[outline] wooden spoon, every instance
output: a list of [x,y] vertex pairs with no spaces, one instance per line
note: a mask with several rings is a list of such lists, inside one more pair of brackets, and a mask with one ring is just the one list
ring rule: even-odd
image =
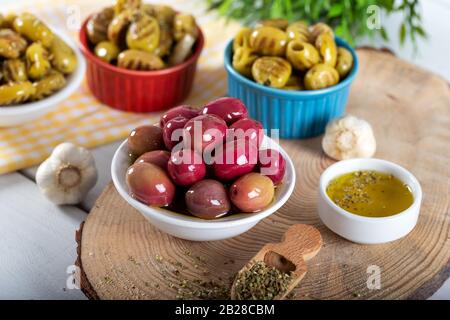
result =
[[311,226],[303,224],[297,224],[290,227],[285,233],[280,243],[270,243],[265,245],[238,273],[231,287],[231,299],[236,299],[236,289],[235,291],[236,280],[241,273],[249,270],[256,261],[264,261],[266,265],[274,267],[283,272],[292,272],[292,280],[286,292],[280,294],[273,299],[278,300],[283,300],[295,288],[305,275],[307,271],[306,261],[311,259],[320,251],[322,244],[322,238],[319,231],[315,228]]

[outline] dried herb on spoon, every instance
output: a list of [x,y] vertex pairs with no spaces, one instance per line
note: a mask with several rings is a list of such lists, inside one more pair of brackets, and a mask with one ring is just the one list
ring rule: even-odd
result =
[[269,266],[262,261],[258,261],[253,264],[251,268],[238,274],[235,282],[236,298],[239,300],[271,300],[283,293],[287,290],[292,279],[292,274],[281,271],[276,268]]

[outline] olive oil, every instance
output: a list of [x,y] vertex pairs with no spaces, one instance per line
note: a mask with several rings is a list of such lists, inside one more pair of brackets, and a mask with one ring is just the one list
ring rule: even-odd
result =
[[411,206],[414,200],[410,187],[391,174],[374,171],[365,170],[348,173],[337,177],[330,182],[326,190],[327,194],[336,205],[345,210],[354,214],[369,217],[385,217],[394,215],[399,213]]

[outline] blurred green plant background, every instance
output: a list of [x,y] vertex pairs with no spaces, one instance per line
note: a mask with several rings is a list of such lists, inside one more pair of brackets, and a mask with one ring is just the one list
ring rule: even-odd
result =
[[290,21],[303,20],[313,23],[320,21],[326,22],[334,28],[336,34],[345,39],[354,46],[360,38],[367,36],[372,39],[378,32],[384,40],[390,39],[382,20],[379,29],[371,29],[367,27],[367,21],[372,13],[368,8],[373,5],[377,5],[380,9],[380,13],[388,14],[397,13],[402,14],[403,18],[398,31],[401,45],[409,39],[415,45],[418,37],[426,38],[426,33],[423,28],[419,0],[304,0],[206,0],[211,10],[217,10],[221,16],[241,21],[244,25],[251,25],[260,20],[274,18],[285,18]]

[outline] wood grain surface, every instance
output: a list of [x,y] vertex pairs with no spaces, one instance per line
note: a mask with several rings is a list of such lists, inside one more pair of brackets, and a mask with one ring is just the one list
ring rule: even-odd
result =
[[282,300],[289,296],[291,291],[295,288],[307,273],[307,267],[306,262],[315,257],[320,250],[322,243],[322,238],[320,232],[315,228],[309,225],[301,224],[294,224],[288,228],[282,237],[281,241],[277,243],[269,243],[263,246],[261,250],[238,272],[231,287],[230,294],[232,300],[236,299],[236,280],[240,274],[249,270],[258,261],[262,261],[267,265],[275,268],[284,272],[291,272],[291,281],[286,291],[282,292],[273,299]]
[[[221,287],[230,283],[230,278],[240,269],[267,243],[280,241],[282,235],[293,223],[311,224],[320,231],[323,239],[323,247],[315,258],[308,263],[308,272],[295,292],[296,299],[412,299],[426,298],[438,289],[449,273],[450,243],[449,184],[450,176],[450,93],[448,85],[443,79],[400,60],[391,55],[371,50],[359,50],[360,72],[350,92],[348,112],[367,120],[373,125],[378,146],[376,157],[389,160],[399,164],[411,171],[421,183],[424,195],[418,225],[408,236],[391,243],[371,246],[355,244],[336,235],[322,224],[316,212],[317,188],[320,175],[333,161],[324,155],[320,148],[321,137],[304,140],[280,141],[296,165],[297,181],[293,195],[281,209],[241,236],[222,241],[206,242],[191,242],[175,238],[157,230],[119,196],[111,184],[106,188],[89,215],[79,236],[80,252],[79,262],[95,299],[148,299],[185,298],[186,285],[194,292],[206,282],[211,281]],[[370,290],[367,285],[368,267],[374,265],[381,268],[381,289]]]

